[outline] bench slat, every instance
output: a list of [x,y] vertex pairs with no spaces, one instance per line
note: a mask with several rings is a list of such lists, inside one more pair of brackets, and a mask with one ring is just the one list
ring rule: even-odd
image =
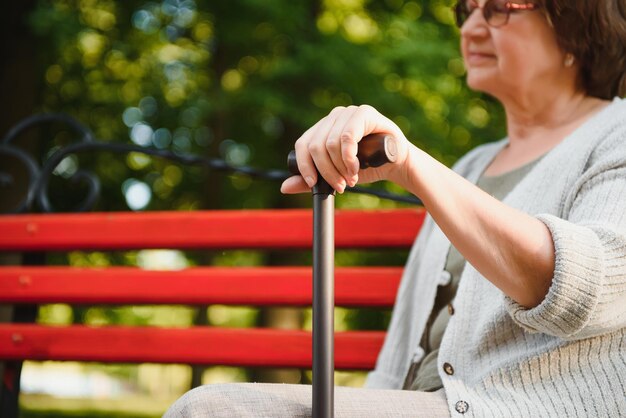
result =
[[[177,212],[105,213],[29,215],[10,215],[0,217],[0,251],[33,251],[89,249],[206,248],[232,249],[237,248],[310,248],[312,243],[312,211],[307,209],[291,210],[248,210]],[[365,248],[410,247],[422,224],[425,214],[424,209],[394,209],[390,210],[360,211],[336,211],[336,235],[335,243],[337,248]]]
[[[1,324],[0,329],[0,358],[15,360],[19,359],[42,360],[67,360],[130,363],[143,362],[229,365],[244,366],[290,367],[311,368],[311,334],[305,331],[295,331],[264,329],[230,329],[207,327],[197,327],[185,329],[167,329],[144,327],[104,327],[92,328],[84,326],[51,327],[28,324]],[[372,369],[383,342],[385,333],[380,331],[349,331],[335,334],[335,368],[345,370]]]
[[[175,271],[152,271],[129,267],[109,267],[105,269],[65,267],[30,267],[13,266],[0,268],[0,302],[15,303],[136,304],[222,304],[266,306],[277,305],[311,306],[311,267],[265,267],[243,268],[198,267]],[[344,267],[336,269],[335,282],[335,301],[338,306],[358,306],[385,307],[393,304],[402,272],[401,267]]]

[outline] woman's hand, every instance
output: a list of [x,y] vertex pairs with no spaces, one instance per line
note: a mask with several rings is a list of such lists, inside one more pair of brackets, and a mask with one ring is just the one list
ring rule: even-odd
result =
[[[302,135],[295,144],[298,167],[302,176],[294,176],[286,179],[281,188],[282,193],[296,193],[308,191],[317,181],[316,167],[330,186],[341,193],[346,186],[386,179],[394,182],[420,198],[429,213],[451,242],[478,271],[506,294],[525,307],[536,307],[544,298],[551,284],[554,269],[555,257],[551,234],[544,223],[529,215],[506,205],[489,195],[418,148],[410,144],[397,125],[368,105],[336,108]],[[356,156],[359,140],[370,133],[380,133],[393,136],[397,141],[398,157],[395,163],[389,163],[379,167],[360,170]]]
[[[297,193],[309,191],[317,182],[317,170],[332,188],[342,194],[347,186],[387,179],[403,167],[407,159],[409,143],[397,125],[369,105],[360,106],[337,107],[305,132],[295,143],[296,159],[301,175],[288,178],[281,186],[281,193]],[[398,156],[395,163],[386,164],[380,167],[360,170],[357,157],[358,143],[363,137],[372,133],[379,133],[391,135],[397,140]]]

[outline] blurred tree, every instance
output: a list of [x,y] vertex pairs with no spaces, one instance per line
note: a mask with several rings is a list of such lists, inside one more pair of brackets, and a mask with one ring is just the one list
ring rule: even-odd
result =
[[[69,112],[91,127],[101,140],[132,141],[141,145],[223,157],[233,164],[249,164],[270,168],[283,168],[286,154],[299,134],[337,105],[370,103],[397,122],[411,140],[448,164],[475,145],[502,135],[502,117],[493,102],[463,87],[464,68],[458,52],[458,31],[453,25],[449,1],[355,0],[312,0],[293,2],[285,0],[234,0],[226,2],[195,0],[128,1],[96,0],[41,1],[31,17],[31,25],[40,38],[46,85],[41,110]],[[99,155],[97,165],[105,186],[101,209],[125,209],[124,191],[138,182],[148,185],[152,198],[139,209],[250,208],[305,204],[306,199],[280,197],[277,186],[239,176],[220,176],[137,155],[123,156]]]

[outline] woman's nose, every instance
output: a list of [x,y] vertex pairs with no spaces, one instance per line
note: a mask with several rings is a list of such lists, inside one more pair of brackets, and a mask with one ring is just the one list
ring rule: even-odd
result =
[[477,8],[472,12],[462,26],[460,30],[463,37],[483,37],[489,34],[489,30],[488,25],[483,15],[482,10]]

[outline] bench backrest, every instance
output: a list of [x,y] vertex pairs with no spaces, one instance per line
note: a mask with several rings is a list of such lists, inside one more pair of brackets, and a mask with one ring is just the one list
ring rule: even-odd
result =
[[[310,210],[238,210],[232,211],[62,214],[48,215],[12,215],[0,217],[0,251],[32,252],[83,250],[182,249],[310,249],[312,239],[312,214]],[[193,267],[178,271],[149,271],[134,267],[85,268],[54,266],[15,266],[0,266],[0,303],[9,304],[67,303],[72,304],[170,304],[208,305],[213,304],[269,306],[311,306],[311,267]],[[76,325],[59,327],[12,323],[0,325],[0,359],[23,360],[69,360],[111,362],[147,362],[307,368],[311,366],[311,333],[300,330],[292,330],[209,327],[171,328],[117,326],[95,327]],[[423,221],[424,211],[411,209],[396,209],[384,211],[336,211],[336,248],[410,248]],[[335,288],[336,306],[392,307],[401,274],[401,267],[371,267],[341,267],[336,269]],[[336,332],[336,369],[372,369],[385,334],[379,331]]]

